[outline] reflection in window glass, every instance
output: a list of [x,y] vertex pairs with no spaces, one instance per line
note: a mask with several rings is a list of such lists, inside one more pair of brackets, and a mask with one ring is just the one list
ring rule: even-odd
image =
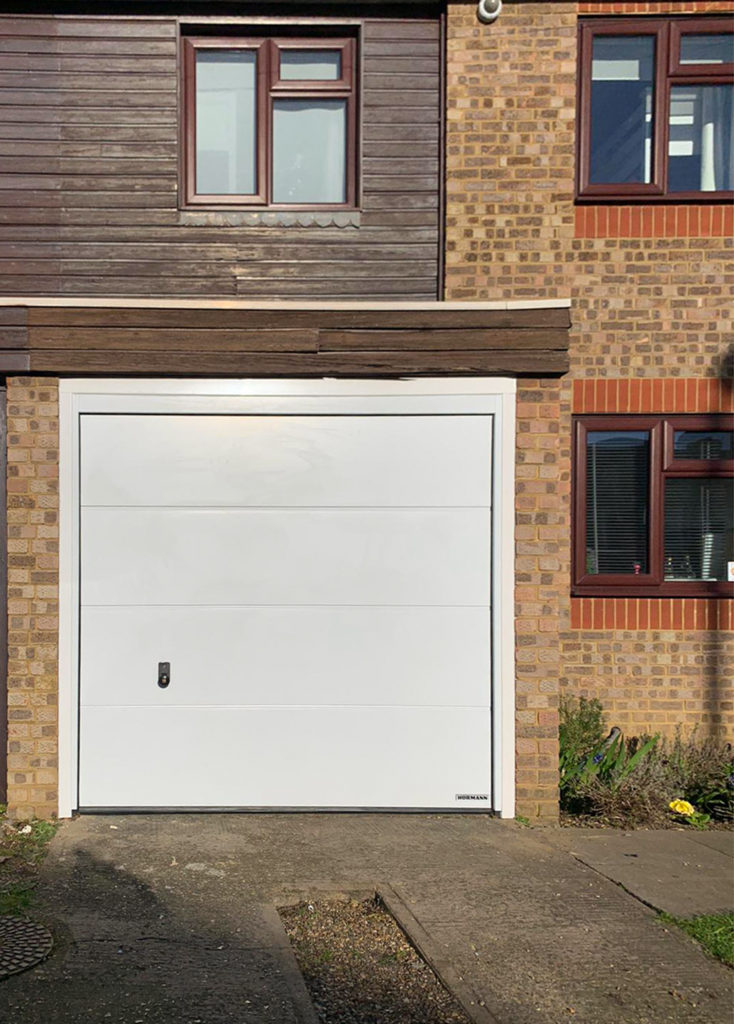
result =
[[280,80],[307,80],[338,81],[341,77],[341,51],[315,50],[280,50]]
[[196,57],[196,191],[201,194],[218,195],[222,194],[251,195],[256,192],[256,55],[251,51],[231,50],[227,51],[198,51]]
[[681,65],[692,64],[713,64],[734,63],[734,34],[723,34],[690,34],[681,36],[680,55],[680,61]]
[[344,203],[346,195],[346,100],[292,99],[278,99],[273,101],[273,201],[277,203]]
[[587,436],[586,481],[586,574],[638,574],[648,572],[648,513],[650,436],[648,431],[590,431]]
[[665,482],[665,515],[664,574],[666,580],[727,580],[727,562],[734,558],[734,505],[731,479],[674,479]]
[[675,430],[674,435],[674,459],[703,460],[724,460],[734,458],[734,431],[687,431]]
[[734,95],[734,86],[727,85],[672,86],[670,103],[669,190],[673,192],[731,190],[734,179],[734,151],[732,147],[732,99]]
[[597,36],[593,42],[592,65],[590,183],[649,183],[651,179],[652,155],[652,125],[655,41],[651,36]]

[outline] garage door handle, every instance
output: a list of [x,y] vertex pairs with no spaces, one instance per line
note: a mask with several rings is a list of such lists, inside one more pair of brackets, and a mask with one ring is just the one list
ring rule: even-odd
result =
[[170,663],[162,662],[158,666],[158,686],[161,688],[168,688],[170,681]]

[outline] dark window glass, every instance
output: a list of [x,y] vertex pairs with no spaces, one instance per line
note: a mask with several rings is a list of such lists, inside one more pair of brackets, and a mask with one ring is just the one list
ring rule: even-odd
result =
[[670,99],[668,165],[670,192],[697,191],[706,192],[731,190],[734,182],[734,151],[732,147],[732,100],[734,96],[734,85],[682,85],[671,87]]
[[709,64],[713,65],[729,63],[734,63],[734,34],[714,33],[710,34],[690,34],[681,36],[680,55],[680,65],[693,64]]
[[612,183],[648,183],[651,179],[652,144],[652,125],[655,39],[651,36],[599,36],[594,39],[592,61],[590,182],[595,184]]
[[732,479],[668,479],[665,484],[665,512],[664,575],[666,580],[696,580],[723,581],[727,579],[727,562],[734,558],[734,493]]
[[728,431],[689,431],[675,430],[674,435],[674,458],[689,460],[726,460],[734,458],[734,432]]
[[650,436],[648,431],[590,431],[587,436],[586,481],[586,574],[639,574],[648,572],[648,513]]

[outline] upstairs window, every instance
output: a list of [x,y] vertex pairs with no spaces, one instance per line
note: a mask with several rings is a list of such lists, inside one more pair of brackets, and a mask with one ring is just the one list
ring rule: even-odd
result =
[[731,19],[681,19],[657,20],[627,19],[586,21],[580,27],[580,83],[578,197],[582,199],[654,200],[730,199],[734,188],[734,150],[732,146],[732,102],[734,95],[734,33]]
[[574,593],[679,596],[690,594],[734,596],[732,584],[727,582],[734,559],[734,416],[580,416],[575,424],[574,501]]
[[356,190],[356,135],[355,40],[350,38],[239,38],[185,37],[184,41],[183,82],[184,196],[187,205],[267,207],[293,209],[354,206]]

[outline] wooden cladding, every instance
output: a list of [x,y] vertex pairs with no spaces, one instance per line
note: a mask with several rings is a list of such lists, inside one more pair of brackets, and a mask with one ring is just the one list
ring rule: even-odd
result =
[[[350,18],[350,31],[358,31],[360,116],[359,189],[354,212],[327,211],[249,214],[237,209],[182,210],[179,192],[178,27],[175,18],[0,15],[0,294],[13,295],[378,299],[435,300],[439,293],[439,181],[441,44],[438,14],[434,8],[427,16]],[[309,19],[300,19],[303,32],[314,30]],[[339,27],[337,14],[328,23]]]
[[437,302],[435,309],[413,310],[213,309],[0,307],[0,373],[114,375],[311,376],[378,377],[429,375],[560,375],[568,369],[569,314],[567,309],[474,310],[443,309]]

